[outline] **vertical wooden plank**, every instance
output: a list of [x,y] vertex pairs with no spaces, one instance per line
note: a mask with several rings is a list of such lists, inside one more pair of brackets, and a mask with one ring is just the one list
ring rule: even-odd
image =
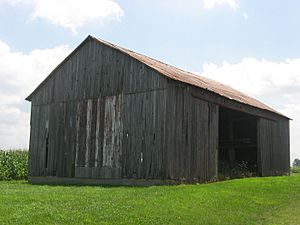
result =
[[116,99],[115,95],[110,97],[105,97],[105,116],[104,131],[103,150],[103,166],[112,167],[112,159],[115,141],[114,135],[115,121],[115,103]]
[[176,138],[175,133],[175,127],[176,119],[175,121],[176,103],[175,87],[174,82],[170,82],[167,91],[167,115],[166,134],[165,145],[166,147],[164,151],[164,163],[163,161],[164,167],[164,173],[163,177],[166,179],[170,179],[174,178],[172,169],[173,161],[174,142],[174,138]]
[[157,97],[159,102],[157,107],[156,108],[156,113],[155,128],[156,132],[155,139],[155,144],[154,148],[158,150],[157,155],[158,160],[157,173],[155,177],[156,178],[162,179],[163,177],[163,160],[165,148],[166,130],[166,120],[167,114],[166,116],[167,92],[166,90],[162,90],[158,93],[160,93]]
[[184,143],[185,149],[183,159],[184,157],[184,171],[183,176],[186,181],[189,181],[190,175],[191,155],[191,147],[192,127],[192,123],[195,121],[192,121],[192,107],[193,103],[192,101],[193,99],[190,93],[188,87],[184,92],[184,127],[183,129],[185,130],[184,135]]
[[80,122],[80,126],[79,133],[80,131],[79,140],[80,138],[79,145],[79,166],[81,167],[85,167],[85,163],[86,145],[86,138],[87,132],[86,134],[87,111],[87,101],[83,100],[81,103],[82,108],[81,111],[80,118],[81,116]]
[[70,123],[70,127],[71,125],[69,133],[70,153],[71,155],[69,160],[70,160],[69,166],[70,164],[70,170],[69,177],[74,177],[75,175],[75,160],[76,142],[76,138],[77,134],[76,129],[77,129],[76,125],[77,121],[76,115],[77,113],[76,111],[77,107],[77,103],[76,101],[72,101],[71,104],[69,111],[70,109],[70,116],[71,118]]
[[281,147],[282,155],[282,159],[284,159],[282,163],[283,174],[289,174],[290,172],[290,135],[289,120],[287,119],[280,121],[281,126],[280,133]]
[[115,151],[118,156],[118,161],[116,161],[115,167],[119,169],[120,168],[121,168],[122,149],[123,143],[123,104],[123,96],[122,94],[117,97],[116,114],[116,119],[117,125],[115,131],[116,129],[116,136],[117,142],[116,151]]
[[38,131],[38,140],[37,157],[36,166],[37,172],[39,176],[44,176],[46,172],[45,164],[46,156],[46,140],[48,133],[48,128],[46,128],[46,124],[48,127],[49,114],[48,109],[49,111],[49,106],[47,105],[41,105],[43,106],[39,106],[39,112]]
[[208,181],[214,181],[217,179],[218,175],[218,142],[219,116],[219,109],[218,105],[213,104],[209,102],[209,110],[210,108],[209,115],[209,124],[208,128],[209,146],[209,152],[208,167],[209,171],[208,176]]
[[89,160],[89,167],[91,168],[95,167],[95,160],[96,142],[96,135],[97,117],[97,99],[93,99],[92,102],[93,106],[92,107],[92,111],[91,133],[90,149]]
[[54,176],[55,174],[54,170],[55,170],[53,165],[55,160],[54,157],[55,149],[54,144],[55,146],[55,128],[54,115],[55,115],[53,111],[54,111],[53,103],[51,104],[49,104],[49,130],[48,149],[48,156],[47,171],[47,175],[50,176]]
[[133,99],[131,95],[125,95],[124,98],[124,113],[125,111],[124,115],[124,129],[123,142],[122,163],[122,168],[123,166],[122,172],[122,176],[128,178],[132,175],[132,169],[131,165],[133,156],[134,156],[131,151],[132,149],[132,142],[133,136],[134,136],[132,127],[134,119],[133,120],[134,116],[133,111],[135,107],[133,107],[132,102]]
[[262,152],[262,145],[261,143],[262,131],[260,127],[261,125],[261,121],[258,117],[256,124],[257,124],[257,172],[259,176],[263,176],[262,166],[263,162],[262,155],[263,157]]
[[66,114],[65,135],[65,147],[67,151],[66,150],[65,156],[66,154],[65,167],[65,176],[68,177],[72,177],[74,176],[75,168],[75,158],[76,138],[76,109],[77,105],[75,101],[70,101],[66,103],[65,104],[66,110]]
[[184,131],[182,126],[183,124],[183,91],[182,87],[177,87],[175,94],[176,96],[176,104],[175,121],[175,134],[174,143],[175,141],[174,148],[174,158],[172,168],[173,174],[173,178],[178,179],[181,177],[181,173],[182,165],[183,161],[181,156],[182,150],[183,139],[182,138],[182,134]]
[[35,161],[36,167],[35,165],[37,175],[39,176],[41,175],[40,172],[41,157],[41,153],[43,142],[43,133],[42,126],[43,116],[43,111],[42,106],[38,106],[39,114],[39,119],[37,123],[37,132],[38,130],[37,136],[38,140],[37,142],[36,163]]
[[97,101],[97,110],[96,127],[96,136],[95,153],[95,167],[102,166],[100,165],[99,165],[100,143],[101,145],[99,138],[100,140],[100,121],[101,109],[100,111],[101,103],[101,98],[98,98]]
[[85,145],[86,143],[85,150],[85,167],[89,167],[89,160],[91,148],[91,138],[92,120],[92,116],[93,102],[90,98],[87,102],[87,109],[86,126],[86,140]]
[[278,136],[275,134],[279,131],[278,130],[277,122],[262,118],[260,118],[258,122],[258,147],[260,155],[260,159],[259,161],[260,163],[261,175],[264,176],[276,175],[277,171],[278,171],[276,167],[276,161],[280,160],[282,159],[275,159],[278,158],[279,145],[273,142],[277,142]]
[[104,116],[104,128],[103,151],[103,165],[104,167],[121,169],[121,153],[123,132],[122,109],[122,95],[118,96],[109,96],[105,97]]
[[200,180],[202,182],[206,180],[207,167],[207,163],[208,141],[208,136],[207,132],[208,124],[208,103],[199,99],[195,99],[195,113],[196,133],[196,145],[194,150],[197,152],[197,157],[195,158],[199,161],[197,161],[195,167],[196,169],[195,174],[196,178]]
[[58,119],[59,117],[58,124],[59,122],[58,128],[59,126],[58,133],[58,146],[59,152],[58,157],[57,176],[61,177],[65,177],[66,175],[66,168],[67,154],[67,150],[68,150],[66,146],[67,139],[66,138],[67,129],[66,128],[67,119],[66,114],[66,103],[62,102],[58,104],[59,106]]
[[80,139],[80,126],[81,110],[81,105],[80,101],[77,101],[76,104],[76,139],[75,156],[75,168],[79,167],[79,155]]
[[59,104],[55,103],[51,105],[51,119],[50,126],[52,127],[50,133],[52,130],[51,136],[51,140],[52,140],[50,144],[52,146],[51,148],[53,152],[52,156],[51,165],[52,169],[52,173],[53,175],[57,175],[57,166],[59,158],[58,152],[59,152],[58,138],[59,138],[58,134],[59,126],[59,109],[58,111]]
[[37,106],[32,106],[32,118],[34,118],[34,121],[32,121],[31,131],[32,135],[32,140],[31,142],[29,151],[30,155],[30,172],[31,176],[35,176],[39,175],[37,173],[36,165],[38,161],[37,159],[38,149],[38,140],[39,142],[38,133],[39,132],[38,127],[39,123],[38,123],[40,115],[39,114],[39,107]]
[[44,123],[44,140],[43,149],[42,163],[42,171],[43,169],[42,175],[45,176],[47,175],[47,171],[49,156],[49,119],[50,107],[49,105],[45,105],[44,108],[45,112]]
[[34,140],[34,132],[33,128],[32,119],[34,114],[33,113],[34,107],[31,103],[31,107],[30,122],[30,132],[29,147],[28,164],[28,168],[27,166],[28,172],[28,176],[32,176],[33,171],[32,167],[33,159],[33,148],[34,144],[33,146]]

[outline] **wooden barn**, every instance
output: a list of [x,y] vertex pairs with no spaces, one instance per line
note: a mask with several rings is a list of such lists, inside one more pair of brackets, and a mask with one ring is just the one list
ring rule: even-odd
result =
[[187,72],[140,54],[93,37],[89,35],[69,56],[54,69],[51,73],[26,99],[31,102],[31,122],[29,166],[29,180],[34,183],[46,183],[57,182],[78,183],[146,185],[182,182],[206,182],[218,179],[218,171],[223,162],[246,162],[258,176],[264,176],[288,174],[290,162],[289,129],[289,119],[261,102],[221,83]]

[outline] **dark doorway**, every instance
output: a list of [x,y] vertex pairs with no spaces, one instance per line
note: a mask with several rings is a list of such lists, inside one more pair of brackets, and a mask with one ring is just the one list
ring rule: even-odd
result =
[[255,116],[226,108],[220,106],[219,113],[219,149],[218,153],[219,159],[219,175],[220,179],[225,178],[233,178],[249,176],[257,176],[257,119]]

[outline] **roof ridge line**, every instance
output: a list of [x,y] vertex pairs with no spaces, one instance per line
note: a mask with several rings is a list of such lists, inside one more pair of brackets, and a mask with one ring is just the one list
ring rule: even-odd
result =
[[44,80],[26,99],[26,100],[30,101],[35,92],[44,85],[44,84],[63,64],[89,40],[93,40],[123,53],[148,66],[159,73],[171,79],[191,85],[208,91],[228,99],[263,110],[265,110],[290,119],[284,115],[278,112],[274,109],[261,101],[242,92],[237,90],[230,86],[214,80],[210,78],[190,72],[169,64],[165,63],[161,61],[131,50],[117,45],[101,39],[95,37],[91,35],[89,35],[58,65]]

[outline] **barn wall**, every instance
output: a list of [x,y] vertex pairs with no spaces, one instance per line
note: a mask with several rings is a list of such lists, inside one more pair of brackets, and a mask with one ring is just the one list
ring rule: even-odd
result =
[[44,105],[42,106],[32,106],[31,111],[31,128],[29,152],[29,163],[28,167],[29,171],[29,175],[34,176],[41,176],[45,175],[45,169],[44,171],[45,166],[46,154],[46,138],[48,135],[48,128],[49,124],[48,120],[49,116],[49,106]]
[[[217,176],[218,122],[219,112],[219,105],[243,112],[247,112],[261,118],[258,123],[258,136],[262,175],[277,174],[288,171],[289,161],[289,134],[288,121],[275,114],[271,113],[238,103],[201,89],[168,79],[142,63],[118,51],[93,40],[89,40],[70,56],[32,97],[32,108],[29,171],[31,176],[49,176],[87,178],[121,178],[170,179],[194,181],[207,181],[214,180]],[[284,163],[279,162],[284,157]]]
[[208,181],[216,179],[217,175],[217,160],[218,138],[218,106],[198,98],[193,97],[189,86],[170,81],[168,92],[167,109],[167,127],[165,149],[163,157],[164,177],[170,179],[175,179],[193,181]]
[[259,171],[262,176],[281,175],[288,174],[290,165],[289,127],[289,120],[282,119],[280,120],[271,120],[260,118],[258,121],[258,151]]
[[54,71],[53,75],[35,94],[32,98],[32,104],[37,105],[78,100],[83,100],[95,98],[102,96],[112,96],[112,95],[142,92],[166,88],[167,83],[166,78],[160,75],[152,69],[140,62],[118,51],[93,40],[90,40],[71,55],[67,61],[61,65],[59,69]]
[[106,96],[95,99],[90,99],[86,101],[78,102],[75,111],[76,112],[75,139],[74,141],[75,145],[75,177],[84,178],[121,178],[121,164],[123,132],[123,124],[122,120],[123,112],[123,95],[118,95],[116,96]]
[[[110,178],[133,177],[137,176],[141,178],[161,176],[159,169],[161,165],[158,154],[162,147],[164,131],[163,121],[165,116],[165,109],[167,80],[150,68],[128,56],[106,46],[90,40],[79,49],[72,54],[36,93],[32,98],[32,118],[30,148],[30,161],[29,171],[32,176],[45,176],[92,178]],[[143,163],[131,165],[133,160],[140,161],[142,150],[137,147],[143,147],[147,144]],[[122,151],[123,136],[128,133],[125,140],[124,154]],[[140,137],[144,139],[142,146],[139,145]],[[144,129],[141,134],[138,129]],[[132,157],[128,155],[135,151]],[[136,146],[132,147],[132,143],[136,143]]]
[[166,112],[167,90],[156,90],[147,92],[128,94],[124,96],[124,126],[123,149],[123,177],[128,178],[138,178],[149,179],[154,178],[158,179],[163,177],[162,171],[163,161],[164,142],[166,129]]

